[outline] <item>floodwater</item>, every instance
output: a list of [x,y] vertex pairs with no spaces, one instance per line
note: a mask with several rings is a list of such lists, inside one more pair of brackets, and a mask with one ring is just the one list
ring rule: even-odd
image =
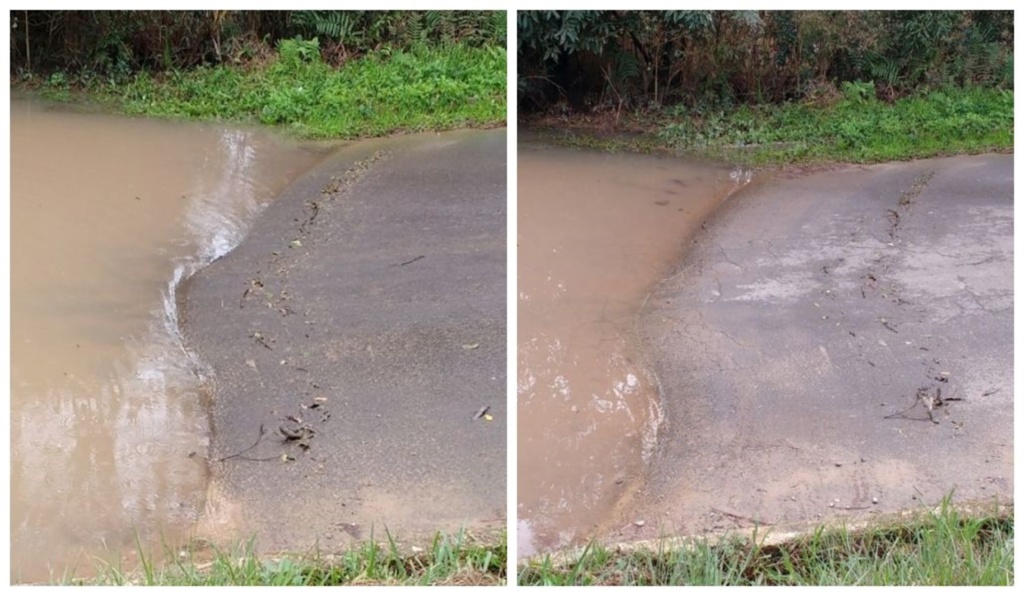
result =
[[603,525],[636,488],[655,445],[662,417],[656,378],[645,368],[635,329],[638,311],[654,286],[670,272],[692,241],[690,237],[717,206],[748,177],[725,167],[665,157],[602,154],[550,147],[527,141],[519,146],[518,176],[518,540],[520,557],[583,541],[607,529]]
[[14,582],[50,581],[68,574],[89,574],[94,557],[130,556],[137,540],[151,552],[185,538],[203,510],[207,476],[205,460],[210,431],[201,364],[184,346],[178,331],[175,291],[178,282],[236,245],[259,210],[288,183],[320,160],[325,151],[250,130],[66,112],[17,99],[11,105],[11,577]]

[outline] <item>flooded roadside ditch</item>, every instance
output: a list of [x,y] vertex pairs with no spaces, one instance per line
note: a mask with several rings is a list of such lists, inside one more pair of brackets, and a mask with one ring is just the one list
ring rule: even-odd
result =
[[71,570],[87,575],[93,558],[128,553],[138,542],[152,552],[185,536],[202,512],[207,480],[206,457],[210,425],[199,364],[182,344],[178,328],[175,288],[192,272],[226,253],[241,240],[254,217],[282,188],[323,158],[325,149],[275,138],[255,130],[72,113],[17,99],[11,104],[11,576],[14,582],[49,581]]
[[636,317],[647,295],[689,249],[693,234],[728,195],[750,179],[723,165],[693,162],[676,158],[626,154],[602,154],[553,147],[529,140],[520,142],[518,168],[518,557],[584,541],[607,529],[602,526],[638,485],[655,446],[662,415],[656,378],[646,369],[636,337]]

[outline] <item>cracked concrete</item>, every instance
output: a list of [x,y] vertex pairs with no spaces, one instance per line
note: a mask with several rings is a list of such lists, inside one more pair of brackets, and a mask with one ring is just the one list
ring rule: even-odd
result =
[[819,522],[838,516],[862,516],[934,504],[952,491],[956,500],[1013,499],[1013,156],[989,155],[859,167],[757,183],[731,201],[700,234],[687,260],[653,292],[640,319],[640,333],[661,387],[665,419],[644,486],[611,526],[610,539],[632,540],[749,526],[752,519],[778,528]]

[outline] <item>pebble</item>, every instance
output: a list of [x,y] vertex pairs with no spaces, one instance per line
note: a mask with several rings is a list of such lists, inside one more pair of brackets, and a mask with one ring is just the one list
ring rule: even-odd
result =
[[638,527],[642,527],[645,525],[645,521],[643,520],[636,520],[635,522],[634,520],[634,525]]
[[876,497],[872,497],[872,502],[873,504],[877,504],[878,502],[878,498]]

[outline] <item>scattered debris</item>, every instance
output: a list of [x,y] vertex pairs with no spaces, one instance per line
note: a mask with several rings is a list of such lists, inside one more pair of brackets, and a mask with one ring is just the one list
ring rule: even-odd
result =
[[[305,451],[311,447],[310,441],[316,435],[316,431],[312,427],[307,424],[301,424],[296,427],[292,427],[282,424],[277,431],[284,437],[284,442],[293,442]],[[292,420],[296,420],[294,417],[288,417]]]
[[480,408],[473,416],[473,420],[478,420],[486,416],[490,410],[490,406],[488,405]]
[[[253,339],[259,344],[268,349],[273,349],[266,338],[259,332],[252,332],[249,336]],[[270,340],[271,342],[274,340]]]
[[913,185],[901,194],[899,201],[899,206],[905,208],[910,206],[915,200],[925,189],[928,183],[934,175],[935,171],[928,171],[927,173],[917,176]]
[[[942,392],[941,387],[934,388],[934,396],[930,387],[921,387],[916,391],[914,402],[911,406],[899,412],[883,417],[887,419],[900,418],[911,420],[929,421],[936,425],[940,422],[934,418],[934,411],[952,401],[962,401],[962,398],[956,397],[952,397],[942,398]],[[918,406],[920,403],[925,409],[927,414],[927,418],[917,418],[905,415]]]

